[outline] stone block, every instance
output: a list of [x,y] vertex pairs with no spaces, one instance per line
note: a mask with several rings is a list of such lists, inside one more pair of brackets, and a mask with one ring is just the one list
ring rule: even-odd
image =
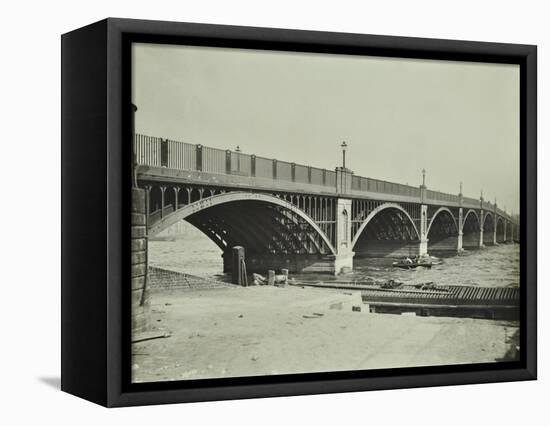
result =
[[145,276],[146,272],[146,268],[145,264],[137,264],[131,266],[131,276],[132,278],[135,277]]
[[140,225],[145,226],[146,224],[146,218],[145,214],[139,213],[131,213],[131,225]]
[[146,262],[146,252],[144,251],[133,251],[131,254],[131,263],[132,265],[144,263]]
[[131,278],[132,288],[132,290],[143,289],[143,288],[145,284],[145,276],[137,276],[139,277],[135,277]]
[[146,250],[147,245],[146,244],[147,240],[144,238],[139,238],[141,239],[136,238],[131,240],[131,251],[142,251]]
[[142,214],[146,213],[146,191],[142,189],[136,188],[132,188],[131,197],[131,212],[134,213],[142,213]]
[[142,238],[146,237],[146,227],[144,226],[132,226],[131,229],[131,237],[132,239],[137,238]]

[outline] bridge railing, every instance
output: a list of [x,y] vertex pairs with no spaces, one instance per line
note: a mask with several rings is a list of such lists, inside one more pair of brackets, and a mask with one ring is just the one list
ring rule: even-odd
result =
[[134,141],[134,148],[137,164],[160,167],[167,167],[179,170],[200,171],[219,174],[224,174],[282,180],[292,182],[332,187],[336,186],[336,172],[328,170],[272,159],[257,156],[229,150],[225,150],[166,139],[136,134]]
[[420,197],[420,189],[417,187],[370,178],[354,175],[352,178],[352,190],[394,194],[411,197]]
[[[136,134],[134,140],[134,150],[136,162],[142,165],[161,167],[166,167],[179,170],[200,171],[218,174],[234,175],[255,178],[271,179],[336,188],[336,172],[329,170],[272,159],[229,150],[225,150],[139,134]],[[418,198],[422,195],[419,187],[354,175],[352,175],[352,190],[363,192],[373,192]],[[459,196],[432,190],[426,190],[426,196],[428,200],[452,203],[459,203]],[[464,206],[476,208],[480,207],[480,200],[463,196],[462,201]],[[494,205],[487,201],[483,201],[482,206],[484,210],[494,211]],[[497,209],[497,213],[506,217],[510,216],[501,209]]]
[[[194,145],[171,140],[167,140],[168,150],[167,166],[174,169],[191,170],[196,170],[196,149]],[[161,143],[159,140],[158,144],[160,147]]]
[[486,210],[494,211],[494,207],[491,203],[487,201],[483,201],[482,206],[483,209]]
[[255,159],[255,176],[259,178],[273,179],[274,175],[274,163],[272,159],[256,156]]
[[153,166],[161,166],[161,140],[160,138],[137,134],[135,138],[134,145],[134,152],[136,156],[136,160],[138,164],[145,164]]
[[463,205],[467,207],[478,208],[480,205],[480,200],[478,199],[467,197],[463,197]]
[[459,203],[459,196],[457,195],[445,193],[438,191],[431,190],[427,190],[426,195],[427,199],[437,201],[456,203]]
[[202,161],[201,162],[201,171],[213,173],[226,173],[226,154],[224,150],[207,147],[202,147],[201,150]]

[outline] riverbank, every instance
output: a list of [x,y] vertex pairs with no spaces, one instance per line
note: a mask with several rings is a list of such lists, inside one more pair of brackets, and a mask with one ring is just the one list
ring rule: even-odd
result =
[[314,289],[262,287],[229,287],[209,290],[158,290],[151,295],[151,318],[153,330],[168,333],[170,337],[145,341],[133,344],[133,380],[139,382],[330,371],[404,367],[452,364],[494,362],[509,356],[518,330],[517,323],[461,318],[425,317],[368,313],[364,306],[361,312],[357,312],[357,294]]

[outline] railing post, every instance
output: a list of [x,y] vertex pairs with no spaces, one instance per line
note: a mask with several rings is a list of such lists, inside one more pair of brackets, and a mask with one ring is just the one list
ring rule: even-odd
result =
[[295,182],[295,171],[296,165],[295,163],[291,163],[291,178],[292,182]]
[[277,161],[278,160],[274,159],[272,161],[272,175],[274,180],[278,179],[277,178]]
[[322,181],[324,187],[326,184],[326,169],[323,169],[322,172]]
[[256,157],[253,153],[250,157],[251,164],[250,165],[250,172],[252,177],[255,177],[256,175]]
[[226,164],[226,174],[231,174],[232,165],[231,162],[231,150],[226,150],[226,156],[225,160]]
[[160,138],[161,144],[161,167],[168,167],[168,141],[165,139]]
[[308,166],[308,183],[311,184],[312,182],[312,167],[310,166]]
[[197,145],[196,146],[196,167],[197,171],[202,171],[203,169],[203,146],[199,144]]

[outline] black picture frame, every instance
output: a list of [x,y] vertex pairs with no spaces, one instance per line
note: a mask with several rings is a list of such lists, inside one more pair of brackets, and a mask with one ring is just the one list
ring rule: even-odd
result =
[[[526,380],[536,380],[537,325],[536,318],[537,207],[536,156],[537,122],[537,46],[525,45],[384,36],[138,20],[110,18],[62,35],[62,247],[62,390],[105,406],[122,406],[310,394]],[[520,64],[520,157],[521,223],[520,227],[521,315],[520,361],[514,362],[322,373],[131,384],[129,378],[130,317],[129,286],[129,228],[131,165],[130,43],[137,42],[182,44],[361,55]]]

